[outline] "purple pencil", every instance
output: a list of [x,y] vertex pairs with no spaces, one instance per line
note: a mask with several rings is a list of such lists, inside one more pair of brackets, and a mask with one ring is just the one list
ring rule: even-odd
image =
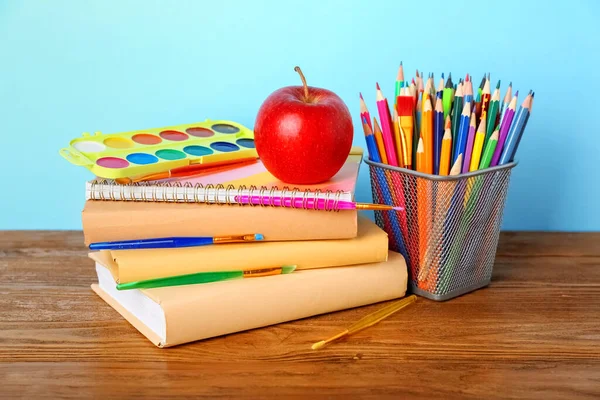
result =
[[490,165],[492,167],[498,165],[506,139],[516,111],[518,96],[518,90],[507,107],[504,117],[502,119],[500,130],[499,137]]
[[465,150],[465,155],[462,166],[462,173],[466,173],[469,172],[469,168],[470,166],[473,148],[474,141],[476,130],[476,116],[474,111],[471,115],[469,128],[467,142]]

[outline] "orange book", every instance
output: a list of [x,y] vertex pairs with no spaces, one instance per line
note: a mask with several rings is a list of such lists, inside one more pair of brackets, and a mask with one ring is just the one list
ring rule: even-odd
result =
[[386,261],[388,253],[388,235],[371,220],[364,217],[359,217],[357,238],[343,239],[242,243],[237,243],[218,246],[203,246],[182,248],[121,250],[103,251],[90,253],[90,257],[94,257],[110,270],[113,277],[118,283],[124,283],[191,274],[202,272],[210,272],[227,271],[232,269],[246,271],[260,268],[292,264],[296,265],[296,271],[302,270],[380,262]]
[[91,285],[94,291],[154,344],[159,347],[168,347],[203,339],[266,326],[317,315],[403,297],[407,289],[407,268],[403,256],[390,251],[387,261],[353,266],[296,271],[290,274],[210,283],[148,289],[138,289],[118,291],[113,277],[101,260],[95,259],[98,284]]

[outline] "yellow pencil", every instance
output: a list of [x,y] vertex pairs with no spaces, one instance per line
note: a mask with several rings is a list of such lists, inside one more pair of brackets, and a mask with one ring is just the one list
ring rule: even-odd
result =
[[450,159],[452,146],[451,123],[449,114],[446,118],[445,130],[442,142],[439,170],[439,175],[443,176],[447,176],[449,172],[450,166]]
[[479,165],[481,157],[483,145],[485,139],[486,129],[486,114],[485,110],[482,114],[480,123],[476,133],[472,152],[470,165],[469,172],[478,170]]

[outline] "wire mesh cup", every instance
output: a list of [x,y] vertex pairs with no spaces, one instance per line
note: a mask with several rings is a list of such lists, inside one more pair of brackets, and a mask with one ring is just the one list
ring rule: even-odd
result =
[[444,301],[483,287],[490,283],[502,218],[511,172],[516,162],[456,176],[435,176],[364,160],[369,166],[374,203],[405,207],[405,211],[375,211],[375,222],[388,233],[390,241],[390,249],[401,253],[406,259],[409,271],[409,286],[414,293],[433,300]]

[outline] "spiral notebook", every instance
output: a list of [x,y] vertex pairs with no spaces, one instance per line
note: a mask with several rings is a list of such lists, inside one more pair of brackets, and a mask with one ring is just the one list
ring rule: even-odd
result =
[[259,160],[251,164],[245,164],[238,167],[234,165],[229,169],[220,171],[216,173],[176,179],[121,185],[112,180],[97,179],[86,183],[86,200],[173,202],[196,203],[235,203],[238,196],[253,196],[262,195],[288,197],[301,197],[309,195],[313,198],[324,199],[331,199],[334,195],[337,200],[352,201],[359,169],[363,154],[362,147],[353,147],[346,162],[337,174],[331,179],[325,183],[313,185],[289,185],[279,180],[272,175]]

